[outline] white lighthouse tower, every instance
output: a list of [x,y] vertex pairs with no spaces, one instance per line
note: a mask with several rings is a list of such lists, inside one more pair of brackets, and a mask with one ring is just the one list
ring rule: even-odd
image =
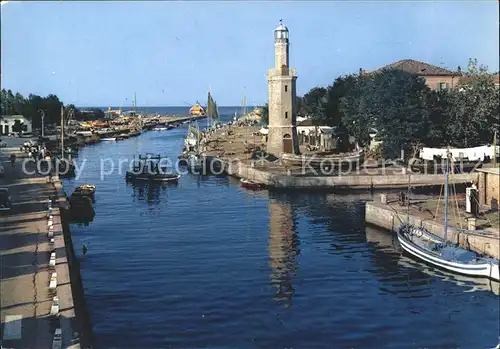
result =
[[289,32],[287,27],[281,21],[274,32],[275,62],[275,67],[268,70],[268,91],[269,125],[267,152],[279,157],[282,153],[299,154],[299,149],[297,132],[296,127],[296,81],[297,77],[294,69],[289,68]]

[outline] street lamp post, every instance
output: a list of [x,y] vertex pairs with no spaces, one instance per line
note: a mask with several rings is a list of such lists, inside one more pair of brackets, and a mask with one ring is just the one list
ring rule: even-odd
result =
[[44,119],[45,115],[44,111],[40,109],[39,111],[41,115],[41,137],[44,137]]

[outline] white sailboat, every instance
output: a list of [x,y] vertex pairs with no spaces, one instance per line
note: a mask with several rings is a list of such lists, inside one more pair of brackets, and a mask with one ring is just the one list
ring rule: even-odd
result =
[[447,237],[448,231],[448,207],[449,159],[449,155],[445,160],[444,212],[444,237],[442,238],[434,234],[423,228],[413,226],[407,222],[401,225],[397,233],[398,239],[403,250],[412,255],[434,266],[456,273],[464,275],[489,278],[500,282],[499,267],[499,261],[496,259],[482,256],[477,253],[465,249],[448,241]]

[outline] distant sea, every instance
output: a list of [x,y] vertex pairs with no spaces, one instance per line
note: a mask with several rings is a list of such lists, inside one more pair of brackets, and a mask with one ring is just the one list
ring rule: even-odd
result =
[[[187,115],[189,112],[190,106],[181,106],[155,107],[139,106],[135,109],[139,112],[147,114],[156,114],[181,115]],[[242,112],[242,106],[219,106],[219,113],[221,117],[225,117],[234,116],[235,112],[240,116]],[[124,111],[133,110],[133,107],[128,106],[128,107],[111,106],[112,110],[120,109]],[[108,110],[109,106],[104,107],[99,106],[95,107],[78,107],[83,110],[95,108],[101,109],[105,111]],[[248,106],[247,109],[248,111],[253,110],[254,106]]]

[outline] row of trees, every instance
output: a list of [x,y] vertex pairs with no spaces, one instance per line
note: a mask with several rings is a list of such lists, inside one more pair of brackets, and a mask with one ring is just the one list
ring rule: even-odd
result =
[[[23,115],[26,119],[31,120],[33,128],[37,129],[41,127],[42,110],[44,115],[44,122],[46,125],[53,124],[60,124],[61,108],[63,104],[56,95],[50,94],[46,97],[42,97],[37,95],[31,94],[26,98],[20,93],[14,93],[10,90],[1,89],[0,94],[0,115]],[[65,106],[65,115],[70,115],[77,120],[94,120],[104,117],[104,112],[100,109],[91,109],[90,112],[84,112],[76,108],[73,104]]]
[[457,87],[449,90],[437,91],[429,89],[424,79],[400,70],[391,70],[375,74],[351,75],[338,77],[329,87],[315,87],[303,96],[297,98],[297,115],[310,116],[319,124],[339,127],[346,130],[357,139],[361,146],[369,145],[370,135],[376,132],[376,139],[382,142],[382,151],[385,156],[398,155],[403,148],[408,155],[420,145],[435,146],[471,147],[491,143],[494,132],[499,126],[500,100],[500,91],[496,88],[486,67],[477,65],[477,60],[470,59],[467,71]]

